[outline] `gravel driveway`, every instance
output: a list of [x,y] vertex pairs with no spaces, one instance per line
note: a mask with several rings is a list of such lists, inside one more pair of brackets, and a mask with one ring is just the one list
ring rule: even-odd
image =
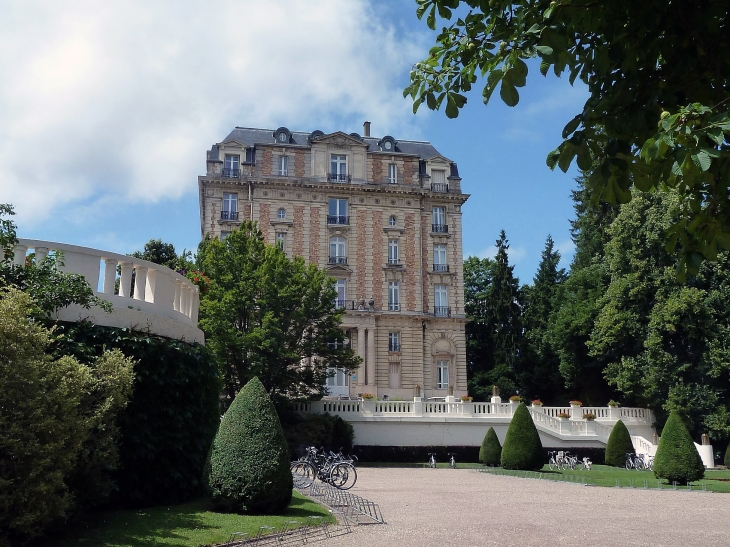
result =
[[358,481],[352,492],[380,505],[386,524],[359,526],[354,533],[326,541],[326,546],[373,547],[414,546],[420,547],[539,546],[693,546],[730,546],[730,494],[609,488],[490,475],[472,470],[358,468]]

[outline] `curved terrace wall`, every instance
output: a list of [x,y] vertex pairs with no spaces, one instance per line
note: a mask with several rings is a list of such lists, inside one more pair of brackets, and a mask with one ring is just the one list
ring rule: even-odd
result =
[[[88,310],[76,305],[60,309],[56,315],[59,320],[74,322],[86,320],[98,325],[132,329],[189,342],[204,343],[204,334],[197,326],[199,299],[198,287],[185,277],[166,267],[147,261],[124,255],[91,248],[40,240],[20,239],[14,250],[14,264],[23,265],[29,252],[35,252],[36,260],[42,260],[50,253],[63,252],[63,271],[82,275],[97,295],[111,303],[113,307],[112,314],[95,307]],[[119,294],[114,294],[118,265],[121,270]],[[134,295],[130,296],[133,270],[136,274]]]

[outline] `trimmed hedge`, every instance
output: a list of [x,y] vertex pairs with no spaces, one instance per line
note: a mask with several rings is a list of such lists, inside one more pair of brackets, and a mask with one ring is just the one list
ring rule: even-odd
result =
[[354,438],[354,430],[351,424],[345,421],[340,416],[333,416],[328,413],[321,413],[303,414],[279,409],[279,416],[289,449],[290,459],[293,460],[304,455],[304,450],[310,446],[320,447],[337,452],[341,449],[346,454],[351,452]]
[[671,483],[675,480],[682,485],[703,478],[705,469],[700,456],[686,426],[676,411],[671,411],[661,435],[654,462],[653,469],[655,477],[666,479]]
[[240,391],[223,417],[211,448],[205,472],[205,478],[209,493],[215,505],[230,511],[244,511],[256,513],[274,513],[285,509],[291,501],[293,485],[288,449],[277,413],[264,387],[255,376]]
[[486,433],[479,452],[479,460],[483,465],[490,466],[499,466],[501,462],[502,447],[493,427],[490,427]]
[[623,421],[618,420],[614,426],[608,439],[605,451],[605,461],[606,465],[618,467],[624,467],[626,464],[626,453],[636,454],[631,438],[630,434]]
[[91,363],[106,349],[118,348],[125,355],[135,360],[133,393],[127,408],[120,413],[118,424],[120,429],[119,464],[115,477],[119,489],[114,496],[114,504],[129,507],[142,507],[181,502],[203,494],[202,472],[210,445],[220,422],[219,398],[221,383],[217,366],[211,354],[204,346],[133,331],[129,329],[99,326],[88,323],[57,323],[53,351],[58,355],[73,355],[83,363]]
[[725,453],[724,461],[724,465],[729,468],[730,468],[730,443],[729,443]]
[[544,466],[543,455],[543,447],[538,432],[526,406],[522,402],[517,408],[510,423],[501,452],[501,465],[504,469],[521,470],[539,470]]

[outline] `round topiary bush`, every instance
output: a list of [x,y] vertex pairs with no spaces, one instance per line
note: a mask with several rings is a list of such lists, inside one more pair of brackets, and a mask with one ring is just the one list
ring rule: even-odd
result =
[[703,478],[705,469],[700,456],[686,426],[676,411],[671,411],[663,430],[656,453],[653,469],[655,477],[667,479],[670,483],[676,481],[683,484]]
[[501,465],[504,469],[521,470],[540,470],[543,466],[543,450],[539,435],[527,408],[522,402],[517,408],[510,423],[501,452]]
[[483,440],[479,453],[479,462],[486,466],[499,466],[501,462],[502,447],[493,427],[490,427],[487,432]]
[[275,513],[287,507],[291,500],[293,487],[288,449],[276,411],[265,389],[255,376],[239,393],[223,417],[211,448],[208,462],[206,466],[205,481],[214,505],[230,511],[244,511],[258,513]]
[[626,453],[636,454],[631,438],[630,434],[623,421],[618,420],[614,426],[608,439],[605,451],[605,464],[610,466],[623,467],[626,465]]

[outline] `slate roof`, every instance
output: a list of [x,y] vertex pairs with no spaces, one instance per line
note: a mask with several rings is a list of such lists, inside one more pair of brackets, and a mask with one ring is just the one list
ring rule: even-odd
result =
[[[222,142],[233,140],[249,147],[258,144],[277,144],[274,135],[275,129],[261,129],[236,127]],[[399,152],[418,156],[422,159],[429,159],[440,154],[429,142],[400,140],[396,140],[395,152]],[[308,140],[311,133],[299,132],[291,132],[291,141],[287,144],[309,146]],[[359,137],[362,141],[368,145],[368,151],[379,151],[378,142],[382,139],[374,137]],[[209,160],[219,160],[218,146],[214,144],[209,153]]]

